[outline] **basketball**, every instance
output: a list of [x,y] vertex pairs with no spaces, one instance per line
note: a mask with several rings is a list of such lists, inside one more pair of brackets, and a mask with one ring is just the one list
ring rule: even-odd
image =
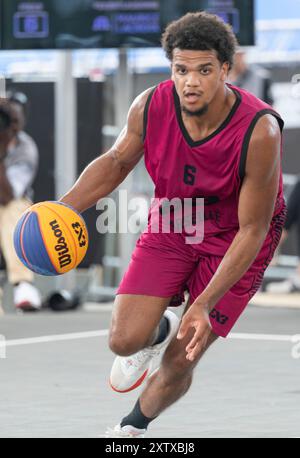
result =
[[16,227],[14,235],[14,244],[17,255],[23,264],[32,271],[40,275],[49,276],[55,276],[65,274],[78,266],[86,255],[88,244],[88,232],[84,221],[80,214],[67,205],[57,202],[42,202],[32,206],[23,214]]

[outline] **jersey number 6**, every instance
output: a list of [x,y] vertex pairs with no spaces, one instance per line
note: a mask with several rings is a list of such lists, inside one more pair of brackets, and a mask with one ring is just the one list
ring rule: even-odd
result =
[[193,186],[195,183],[197,170],[196,167],[188,165],[186,165],[184,169],[184,183],[188,185]]

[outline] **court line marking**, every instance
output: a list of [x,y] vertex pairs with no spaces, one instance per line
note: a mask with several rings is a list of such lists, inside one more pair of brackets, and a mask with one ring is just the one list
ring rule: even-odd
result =
[[249,340],[260,341],[281,342],[292,342],[296,339],[294,338],[300,337],[296,335],[281,335],[263,334],[241,333],[231,333],[233,334],[229,334],[228,339]]
[[[77,340],[94,338],[105,337],[109,335],[109,330],[102,330],[100,331],[95,331],[76,333],[72,333],[59,335],[55,335],[21,339],[9,340],[1,343],[7,347],[12,347],[30,345],[38,344],[59,342]],[[290,342],[300,341],[300,335],[283,335],[261,334],[239,333],[230,333],[227,339],[246,340],[258,341],[281,342]]]
[[95,331],[78,333],[74,333],[58,335],[44,336],[40,337],[20,339],[14,340],[8,340],[4,343],[7,347],[11,347],[28,345],[44,343],[60,342],[67,341],[86,339],[101,337],[107,336],[109,331],[107,330],[100,331]]

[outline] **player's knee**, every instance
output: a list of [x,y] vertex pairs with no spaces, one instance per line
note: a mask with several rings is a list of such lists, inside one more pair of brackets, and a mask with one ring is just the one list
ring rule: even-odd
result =
[[119,338],[111,337],[109,341],[109,346],[112,352],[119,356],[126,357],[131,355],[135,353],[135,351],[134,347],[131,342],[124,339]]
[[109,340],[109,346],[112,352],[119,356],[126,357],[130,356],[142,349],[142,344],[134,339],[126,336],[120,336],[111,334]]

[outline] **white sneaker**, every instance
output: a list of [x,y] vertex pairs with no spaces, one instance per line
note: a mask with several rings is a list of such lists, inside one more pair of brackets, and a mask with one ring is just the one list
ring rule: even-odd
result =
[[266,287],[266,291],[267,293],[278,294],[282,294],[299,293],[300,289],[299,280],[295,278],[292,277],[284,281],[279,282],[275,282],[269,283]]
[[42,303],[40,294],[36,287],[31,284],[27,282],[21,282],[19,285],[14,287],[14,302],[15,306],[18,310],[27,311],[36,311],[41,309]]
[[100,436],[100,437],[109,438],[143,438],[145,437],[146,429],[138,429],[132,426],[128,425],[122,427],[118,425],[114,427],[116,428],[108,428],[105,434]]
[[141,385],[145,379],[155,368],[153,362],[154,357],[161,356],[166,349],[178,330],[180,321],[174,313],[168,310],[163,314],[169,321],[169,333],[165,340],[161,343],[144,349],[129,357],[116,357],[110,375],[110,385],[113,390],[119,393],[127,393],[135,389]]

